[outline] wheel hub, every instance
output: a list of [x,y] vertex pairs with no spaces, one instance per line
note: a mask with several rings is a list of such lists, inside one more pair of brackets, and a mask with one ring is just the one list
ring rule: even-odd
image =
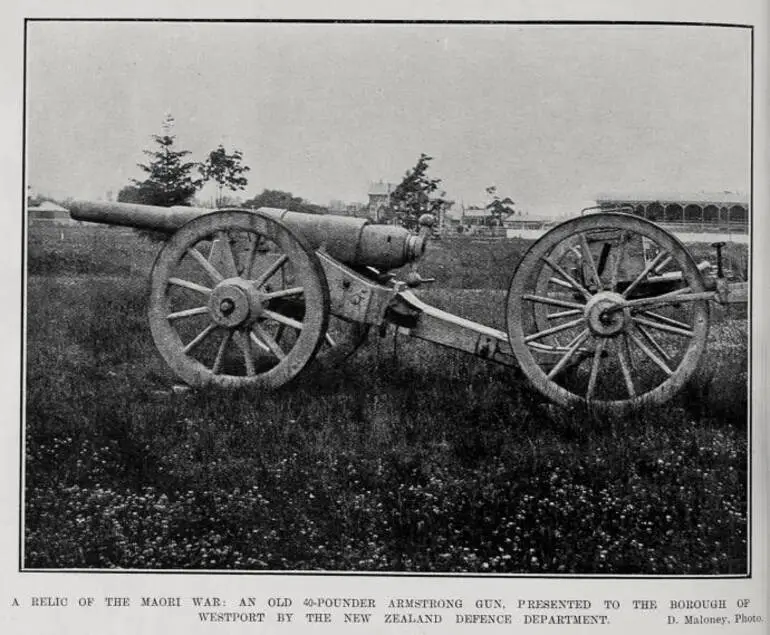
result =
[[601,337],[612,337],[624,331],[630,323],[630,310],[625,305],[625,299],[618,293],[606,291],[596,294],[587,303],[584,314],[591,332],[595,335]]
[[229,328],[237,327],[254,320],[262,313],[263,305],[260,295],[247,281],[239,278],[232,278],[221,281],[212,291],[208,306],[211,319],[218,325]]

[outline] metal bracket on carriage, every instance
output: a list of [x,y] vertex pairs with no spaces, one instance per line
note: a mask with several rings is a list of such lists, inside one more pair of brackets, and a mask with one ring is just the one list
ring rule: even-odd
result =
[[747,302],[748,298],[748,283],[744,282],[729,282],[725,274],[724,270],[722,249],[726,245],[726,241],[717,241],[710,245],[716,249],[717,267],[717,272],[716,279],[713,283],[716,291],[716,300],[722,304],[737,303]]
[[[423,278],[417,270],[416,261],[411,265],[411,269],[405,278],[406,285],[410,288],[416,288],[422,285],[435,282],[436,278]],[[419,216],[418,223],[420,228],[418,234],[423,240],[427,240],[432,234],[436,219],[432,214],[426,213]]]
[[405,281],[398,281],[395,274],[391,272],[381,272],[373,267],[365,267],[363,270],[359,269],[353,269],[377,283],[383,285],[393,284],[398,292],[403,287],[415,288],[423,284],[435,282],[436,278],[422,278],[414,266],[405,277]]
[[408,287],[412,288],[416,288],[424,284],[432,283],[436,281],[436,278],[423,278],[417,270],[413,268],[413,270],[409,272],[405,278],[405,282]]
[[359,269],[353,269],[363,275],[379,284],[386,285],[394,281],[396,277],[394,273],[390,272],[383,272],[374,267],[367,266]]
[[[649,284],[658,284],[682,282],[682,271],[673,271],[649,276],[646,282]],[[695,265],[704,277],[704,283],[707,289],[714,289],[715,286],[711,277],[713,268],[709,261],[705,260]]]

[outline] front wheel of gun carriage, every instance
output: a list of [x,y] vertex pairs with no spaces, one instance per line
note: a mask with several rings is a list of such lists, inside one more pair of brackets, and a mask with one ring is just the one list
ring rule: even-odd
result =
[[509,289],[506,318],[509,341],[522,371],[541,393],[563,406],[583,404],[598,410],[621,412],[632,406],[663,403],[680,391],[696,369],[705,348],[709,325],[709,307],[701,272],[681,242],[655,224],[635,216],[613,213],[586,215],[555,227],[533,245],[516,267]]
[[215,386],[225,388],[259,387],[276,388],[293,379],[316,354],[326,334],[329,316],[329,298],[324,272],[316,255],[303,239],[281,222],[255,212],[224,210],[194,219],[178,230],[158,255],[152,271],[149,319],[154,341],[163,358],[180,378],[193,387]]

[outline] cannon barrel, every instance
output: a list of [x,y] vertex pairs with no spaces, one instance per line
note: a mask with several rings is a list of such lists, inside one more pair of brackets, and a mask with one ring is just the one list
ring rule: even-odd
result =
[[[419,258],[425,250],[426,238],[411,233],[403,227],[371,224],[367,219],[333,215],[300,213],[281,209],[262,207],[258,211],[284,222],[292,229],[304,237],[314,249],[323,249],[337,260],[351,266],[368,266],[383,270],[395,269]],[[165,207],[137,204],[79,200],[69,204],[72,219],[172,233],[194,218],[211,213],[211,209],[179,206]]]

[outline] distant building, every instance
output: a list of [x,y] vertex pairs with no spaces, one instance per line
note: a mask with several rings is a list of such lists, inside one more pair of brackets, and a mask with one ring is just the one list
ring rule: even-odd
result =
[[339,200],[331,200],[328,207],[329,213],[336,215],[349,216],[366,216],[366,207],[364,204],[357,202],[346,202]]
[[[364,215],[376,222],[385,223],[400,224],[411,229],[416,229],[416,219],[405,218],[395,213],[392,203],[392,197],[398,185],[380,180],[371,184],[368,192],[369,202],[365,210],[360,210],[359,215]],[[434,227],[439,230],[451,222],[451,211],[456,202],[448,199],[444,190],[436,190],[428,195],[429,200],[426,209],[439,208],[434,213],[436,220]],[[443,205],[435,205],[438,201],[442,201]]]
[[703,228],[738,230],[747,231],[749,218],[749,205],[747,196],[736,192],[724,191],[713,193],[702,192],[691,194],[670,193],[666,194],[601,194],[596,197],[596,202],[599,208],[605,210],[624,208],[629,213],[660,223],[694,225]]
[[466,207],[462,204],[452,206],[446,216],[445,227],[454,231],[465,231],[474,235],[500,236],[515,235],[522,230],[541,230],[553,224],[555,220],[552,216],[536,215],[517,208],[515,202],[509,198],[497,199],[485,207],[473,205]]
[[392,218],[391,197],[397,186],[396,184],[385,182],[381,180],[370,184],[368,195],[369,200],[367,214],[370,218],[376,222],[386,222]]
[[443,227],[451,228],[466,227],[488,227],[494,217],[488,209],[473,205],[465,207],[464,203],[456,204],[453,201],[442,217]]
[[457,213],[453,211],[453,221],[456,225],[458,223],[470,227],[493,227],[508,226],[512,223],[515,223],[514,219],[518,217],[522,217],[522,211],[516,209],[515,204],[510,198],[506,197],[505,199],[495,199],[484,207],[471,205],[467,207],[462,207],[458,218]]
[[506,229],[541,229],[555,222],[553,217],[531,214],[524,212],[518,211],[503,218],[502,223]]
[[51,201],[41,201],[38,205],[26,207],[29,221],[40,221],[56,223],[70,223],[74,222],[70,215],[69,211],[63,207]]
[[470,226],[489,226],[494,217],[490,209],[476,206],[470,206],[463,209],[461,221],[463,225]]

